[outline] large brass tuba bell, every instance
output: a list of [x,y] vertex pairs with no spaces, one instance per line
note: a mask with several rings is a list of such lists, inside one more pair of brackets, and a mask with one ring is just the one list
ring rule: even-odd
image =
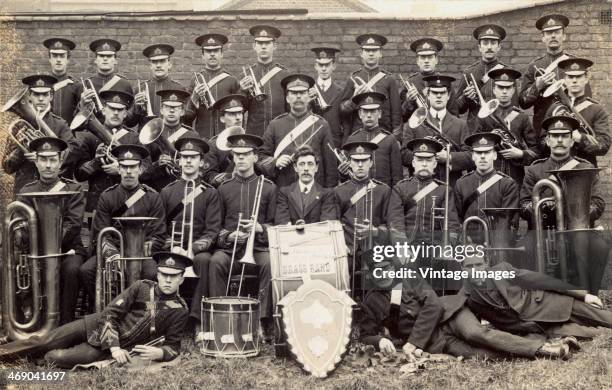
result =
[[[35,192],[19,194],[19,197],[30,199],[33,204],[33,208],[20,201],[11,202],[5,211],[4,236],[4,263],[2,269],[2,293],[3,297],[2,314],[7,335],[10,340],[20,340],[35,336],[43,337],[59,325],[59,304],[60,258],[74,252],[61,253],[62,231],[62,211],[68,198],[77,192]],[[14,227],[23,222],[27,222],[30,243],[28,253],[21,253],[18,260],[14,254],[19,253],[14,244]],[[28,320],[20,320],[16,300],[18,291],[31,294],[32,304],[32,317]]]
[[[98,235],[96,252],[97,256],[96,289],[95,306],[96,312],[100,312],[107,305],[128,286],[140,279],[141,271],[141,262],[150,258],[144,256],[145,238],[145,228],[147,224],[157,219],[152,217],[117,217],[112,219],[116,221],[121,225],[123,233],[113,227],[107,227],[101,230]],[[118,239],[120,256],[116,259],[103,261],[102,248],[103,239],[108,235],[115,235]]]

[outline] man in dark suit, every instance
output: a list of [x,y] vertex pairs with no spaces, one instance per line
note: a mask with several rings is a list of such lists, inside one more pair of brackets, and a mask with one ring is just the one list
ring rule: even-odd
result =
[[275,217],[275,224],[292,224],[299,225],[337,219],[337,215],[333,192],[331,189],[327,189],[323,187],[313,179],[318,169],[318,162],[315,154],[311,147],[307,146],[303,146],[296,151],[293,157],[294,165],[294,169],[298,176],[298,181],[291,184],[280,189],[277,198],[277,207]]
[[[469,276],[462,291],[466,298],[466,305],[477,315],[493,324],[497,329],[515,333],[537,333],[551,335],[563,334],[584,337],[590,333],[588,327],[602,326],[612,329],[612,312],[603,309],[603,303],[596,295],[588,294],[586,290],[580,290],[575,286],[541,273],[515,268],[505,261],[489,268],[483,257],[477,254],[466,257],[463,263],[464,269],[469,271]],[[500,277],[494,277],[493,271]]]

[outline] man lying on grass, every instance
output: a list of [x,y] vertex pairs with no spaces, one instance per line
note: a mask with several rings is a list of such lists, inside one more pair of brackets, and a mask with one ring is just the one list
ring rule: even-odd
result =
[[[361,341],[366,344],[371,344],[385,354],[393,354],[397,347],[401,347],[404,353],[419,356],[425,351],[432,353],[443,353],[466,358],[477,357],[499,359],[514,357],[532,358],[537,357],[564,358],[569,356],[570,346],[578,346],[578,342],[572,338],[567,338],[554,342],[546,341],[546,337],[523,337],[482,325],[471,310],[465,305],[465,298],[461,295],[438,297],[427,282],[416,273],[416,278],[405,278],[399,283],[393,279],[371,279],[376,285],[368,293],[362,305],[363,315],[359,323]],[[391,260],[373,264],[373,267],[396,268]]]
[[[24,340],[19,340],[0,346],[0,361],[9,362],[21,357],[37,358],[43,356],[45,361],[63,368],[70,368],[78,364],[86,364],[106,359],[111,356],[121,365],[131,360],[127,349],[131,348],[143,359],[159,361],[170,361],[179,355],[181,337],[188,318],[188,311],[186,303],[178,294],[178,290],[184,279],[184,269],[192,264],[188,257],[168,252],[158,252],[153,257],[157,264],[157,283],[146,280],[140,280],[134,283],[113,300],[101,313],[96,313],[66,324],[53,330],[43,337],[34,336]],[[160,347],[141,345],[161,336],[166,337],[164,342]]]

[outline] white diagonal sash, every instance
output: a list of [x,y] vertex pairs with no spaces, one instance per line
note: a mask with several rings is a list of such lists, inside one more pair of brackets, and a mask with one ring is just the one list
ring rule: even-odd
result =
[[492,186],[500,180],[502,179],[502,176],[498,174],[494,174],[493,176],[488,179],[479,186],[477,187],[476,191],[477,191],[479,195],[484,193],[485,192]]
[[102,86],[98,92],[101,92],[106,91],[112,89],[113,86],[115,86],[115,84],[121,80],[121,77],[117,75],[114,75],[109,81]]
[[313,124],[317,122],[319,118],[315,115],[311,114],[295,127],[287,134],[283,138],[279,143],[274,152],[273,158],[277,158],[287,147],[290,144],[306,130],[312,126]]
[[594,104],[593,102],[586,100],[573,107],[577,110],[576,111],[580,112],[587,108],[588,107]]
[[549,73],[556,69],[559,63],[560,62],[566,59],[567,59],[571,58],[566,54],[564,54],[561,56],[553,61],[544,69],[544,73]]
[[64,187],[65,189],[66,184],[60,180],[47,191],[51,193],[56,192],[60,192]]
[[67,78],[54,84],[53,87],[54,91],[56,92],[61,89],[70,84],[71,84],[75,83],[70,79]]
[[188,132],[188,129],[184,128],[185,127],[180,127],[177,131],[172,134],[167,138],[170,143],[172,144],[178,140],[181,136]]
[[184,206],[187,206],[191,204],[192,202],[192,198],[195,202],[195,200],[198,196],[204,192],[204,190],[202,186],[200,185],[194,189],[193,198],[189,193],[182,202]]
[[519,113],[518,112],[513,110],[503,119],[507,125],[509,129],[511,126],[512,121],[517,117]]
[[366,195],[367,191],[373,190],[377,185],[376,184],[376,183],[370,181],[367,186],[362,187],[362,188],[353,195],[350,200],[352,205],[354,206],[360,199]]
[[229,74],[225,72],[223,72],[218,75],[210,79],[207,83],[209,87],[210,88],[211,88],[221,81],[230,76],[229,75]]
[[140,188],[124,202],[127,209],[129,209],[141,199],[146,193],[142,188]]
[[384,72],[380,71],[366,83],[366,85],[369,90],[373,90],[375,84],[383,78],[384,78],[386,74]]
[[[578,165],[580,164],[580,162],[574,159],[569,160],[569,161],[559,168],[559,170],[570,170],[574,168]],[[555,178],[554,174],[549,175],[549,179],[556,181],[557,181],[556,176]]]
[[263,86],[271,79],[283,69],[275,65],[275,67],[273,68],[269,71],[259,80],[260,86]]
[[417,202],[417,203],[434,190],[439,187],[439,184],[434,181],[433,181],[420,190],[412,197],[415,202]]
[[382,133],[377,134],[372,140],[369,141],[371,142],[378,145],[382,140],[386,138],[387,134],[385,134],[381,132]]

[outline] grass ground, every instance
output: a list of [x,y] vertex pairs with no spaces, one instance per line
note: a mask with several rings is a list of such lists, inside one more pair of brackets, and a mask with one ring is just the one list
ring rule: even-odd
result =
[[[204,357],[189,339],[185,339],[183,345],[184,353],[181,361],[176,366],[164,368],[153,372],[128,370],[120,367],[88,372],[69,373],[67,381],[61,384],[66,389],[248,389],[254,388],[265,389],[400,389],[556,389],[612,389],[612,331],[603,330],[593,341],[583,343],[583,349],[567,361],[540,359],[534,361],[522,360],[496,362],[480,360],[432,363],[412,376],[402,377],[398,367],[385,367],[353,368],[346,360],[326,379],[317,379],[308,375],[291,359],[276,359],[270,346],[265,345],[259,357],[248,359],[225,360]],[[11,386],[6,388],[50,388],[39,384]],[[36,368],[30,363],[25,362],[13,368],[25,370]]]

